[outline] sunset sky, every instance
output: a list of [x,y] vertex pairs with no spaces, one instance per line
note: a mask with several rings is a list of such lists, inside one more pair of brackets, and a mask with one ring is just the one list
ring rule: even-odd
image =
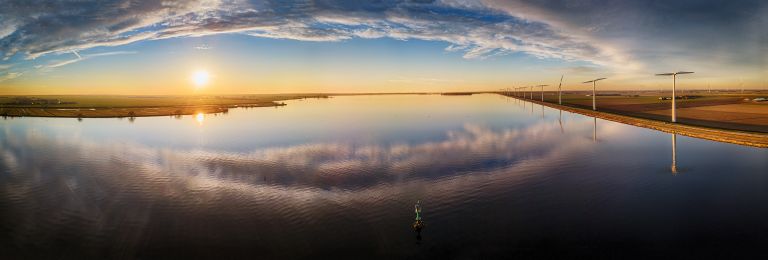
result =
[[608,77],[599,84],[605,89],[655,90],[668,87],[670,80],[652,74],[682,70],[696,71],[679,82],[683,88],[768,88],[768,0],[659,0],[637,1],[520,0],[302,1],[211,0],[167,1],[142,0],[55,1],[1,0],[0,10],[0,94],[211,94],[333,92],[393,92],[487,90],[536,84],[556,84],[564,73],[566,89],[588,89],[580,82],[599,77]]

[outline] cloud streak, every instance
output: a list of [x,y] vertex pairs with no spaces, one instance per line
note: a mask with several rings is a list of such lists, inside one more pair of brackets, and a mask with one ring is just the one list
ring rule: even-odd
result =
[[73,51],[72,53],[78,57],[70,60],[59,61],[53,62],[50,64],[44,66],[41,68],[53,68],[60,67],[71,64],[97,57],[107,56],[122,55],[134,54],[139,53],[134,51],[121,51],[109,52],[89,54],[82,56],[77,52]]
[[0,82],[17,78],[23,75],[23,73],[21,72],[9,72],[2,76],[0,76]]

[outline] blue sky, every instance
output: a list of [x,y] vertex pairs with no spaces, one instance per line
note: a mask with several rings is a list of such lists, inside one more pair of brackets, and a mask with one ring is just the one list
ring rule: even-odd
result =
[[[136,93],[169,94],[220,93],[443,91],[494,89],[534,84],[553,84],[565,73],[567,88],[580,89],[578,82],[596,77],[609,77],[605,87],[617,89],[656,89],[665,80],[653,77],[653,73],[680,70],[696,70],[682,87],[693,88],[711,84],[720,87],[766,88],[768,70],[768,2],[747,0],[652,1],[526,0],[360,1],[267,1],[245,0],[155,1],[121,0],[95,1],[39,1],[5,0],[0,5],[0,94],[35,93],[67,94]],[[205,89],[190,87],[189,75],[202,69],[211,75],[210,83]]]

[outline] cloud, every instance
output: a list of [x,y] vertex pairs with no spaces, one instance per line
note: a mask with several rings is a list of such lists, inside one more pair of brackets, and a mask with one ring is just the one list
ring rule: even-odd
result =
[[80,50],[101,46],[115,46],[145,40],[211,35],[221,33],[242,33],[258,37],[315,41],[339,41],[354,38],[377,38],[386,37],[404,40],[414,39],[447,42],[454,46],[447,50],[464,51],[464,58],[479,58],[511,52],[523,52],[537,57],[570,60],[586,60],[601,64],[606,63],[606,59],[594,59],[605,55],[600,47],[554,30],[546,23],[526,20],[486,7],[480,3],[469,4],[435,1],[275,1],[206,0],[176,2],[164,1],[133,1],[123,0],[101,1],[97,5],[89,2],[50,1],[46,4],[32,3],[28,1],[12,0],[1,3],[4,28],[15,28],[0,38],[0,51],[7,58],[22,52],[29,58],[36,58],[42,55]]
[[67,60],[54,62],[48,65],[40,67],[43,68],[54,68],[63,66],[71,64],[78,62],[82,60],[81,58],[77,58],[75,59]]
[[0,3],[0,51],[6,59],[18,54],[32,59],[48,54],[83,50],[100,46],[118,46],[140,41],[230,33],[238,33],[259,37],[308,41],[342,41],[355,38],[375,39],[384,37],[405,40],[411,39],[447,42],[446,51],[461,52],[465,58],[473,59],[518,52],[541,58],[585,62],[622,72],[645,70],[649,64],[674,64],[669,66],[689,66],[700,64],[747,66],[764,65],[768,57],[764,51],[766,6],[765,1],[747,0],[738,2],[719,0],[687,1],[658,1],[642,2],[623,0],[616,1],[570,0],[534,1],[527,0],[353,1],[329,0],[320,1],[220,0],[158,1],[151,0],[47,1],[5,0]]
[[[124,167],[116,165],[131,165],[132,172],[147,173],[156,176],[191,178],[205,175],[210,181],[260,183],[266,178],[273,184],[289,187],[337,188],[347,190],[356,190],[378,185],[411,179],[439,179],[469,172],[490,171],[537,158],[544,158],[591,144],[591,138],[575,138],[563,135],[557,122],[544,122],[521,129],[509,129],[497,131],[478,125],[466,125],[463,129],[446,132],[442,140],[414,143],[368,144],[337,142],[315,143],[255,149],[247,152],[233,152],[199,149],[191,150],[153,147],[135,143],[118,142],[114,143],[95,142],[72,137],[62,138],[30,133],[6,133],[0,147],[6,147],[5,153],[15,156],[0,157],[0,165],[16,165],[18,171],[32,172],[34,167],[50,167],[59,162],[70,162],[77,159],[67,158],[90,158],[83,172],[110,172],[100,167]],[[46,147],[47,160],[32,156],[24,156],[14,151],[35,149]],[[592,120],[585,120],[570,125],[569,131],[591,132]]]
[[601,71],[602,70],[598,67],[592,66],[574,66],[570,67],[567,67],[563,68],[563,72],[570,74],[591,74],[596,73]]
[[430,85],[451,83],[462,82],[464,81],[458,80],[447,79],[437,78],[428,78],[420,77],[416,78],[408,77],[398,77],[387,81],[391,83],[408,84],[425,84]]
[[71,52],[79,58],[77,59],[82,59],[82,55],[81,57],[77,51],[73,51]]
[[768,25],[764,17],[768,16],[768,2],[757,0],[734,1],[722,0],[633,1],[629,0],[602,1],[586,0],[581,1],[561,0],[541,1],[521,0],[482,0],[486,5],[492,8],[502,10],[510,15],[543,22],[562,32],[566,32],[572,37],[592,43],[600,48],[609,56],[613,57],[613,63],[618,65],[609,68],[623,72],[667,70],[690,68],[719,71],[727,66],[743,72],[745,68],[758,68],[766,66],[759,61],[768,57],[758,38],[767,34],[764,28]]
[[122,51],[108,52],[89,54],[82,56],[78,52],[73,51],[72,53],[78,57],[70,60],[59,61],[55,61],[47,65],[39,67],[42,68],[54,68],[63,66],[71,64],[89,59],[96,57],[119,55],[135,54],[139,52],[132,51]]
[[23,75],[23,73],[21,72],[9,72],[2,76],[0,76],[0,82],[17,78]]
[[[191,150],[143,144],[125,140],[105,142],[82,137],[71,131],[48,131],[42,128],[19,129],[8,124],[0,124],[0,170],[3,180],[0,184],[0,197],[5,199],[3,215],[23,216],[3,231],[33,241],[50,241],[50,234],[70,230],[72,225],[46,225],[46,232],[39,232],[40,223],[77,223],[79,237],[105,237],[104,243],[125,245],[121,255],[131,255],[147,236],[147,230],[156,230],[159,224],[166,223],[157,214],[166,214],[169,208],[185,217],[174,220],[200,223],[224,216],[243,216],[247,223],[258,223],[259,236],[285,236],[287,226],[338,222],[368,226],[367,216],[384,216],[399,208],[408,210],[416,195],[430,200],[432,212],[438,212],[441,206],[484,200],[472,191],[480,189],[490,197],[512,190],[536,189],[543,180],[562,176],[562,169],[585,159],[579,157],[585,146],[592,146],[591,140],[562,134],[556,125],[541,124],[532,129],[492,131],[475,125],[454,132],[442,140],[414,144],[357,146],[335,142],[260,148],[244,153],[218,151],[205,148]],[[112,241],[114,227],[126,230],[128,236]],[[591,120],[573,125],[584,131],[591,132]],[[103,203],[106,199],[132,202],[127,212],[124,203]],[[419,152],[430,152],[429,156],[446,155],[445,160],[434,160]],[[236,227],[242,229],[244,224],[236,222]],[[351,211],[356,214],[339,215]]]
[[199,50],[209,50],[213,49],[213,47],[209,45],[205,44],[203,44],[201,45],[195,46],[194,49]]

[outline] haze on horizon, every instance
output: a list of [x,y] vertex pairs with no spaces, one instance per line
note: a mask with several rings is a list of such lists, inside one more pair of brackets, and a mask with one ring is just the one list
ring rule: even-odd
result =
[[0,94],[191,94],[462,91],[487,90],[535,84],[555,84],[565,73],[565,88],[571,90],[588,89],[580,82],[597,77],[608,77],[601,89],[667,90],[669,78],[653,77],[654,73],[688,70],[697,72],[679,83],[680,88],[768,88],[768,2],[759,0],[677,0],[673,1],[511,0],[309,1],[211,0],[165,1],[144,0],[56,1],[2,0],[0,9]]

